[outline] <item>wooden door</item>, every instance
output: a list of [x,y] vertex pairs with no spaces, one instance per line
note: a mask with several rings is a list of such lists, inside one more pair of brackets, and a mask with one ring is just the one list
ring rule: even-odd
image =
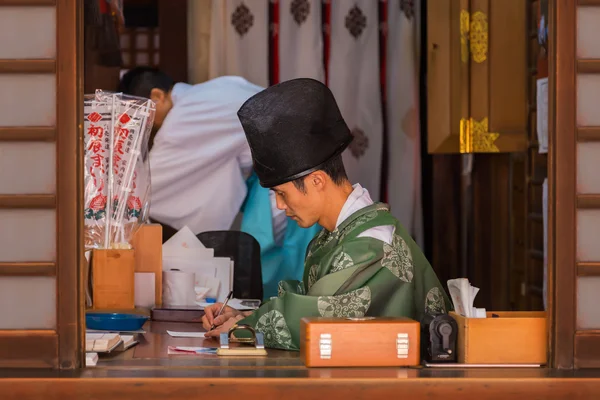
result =
[[82,208],[82,146],[81,133],[82,99],[80,93],[80,0],[0,0],[0,85],[3,91],[0,101],[0,367],[37,367],[70,369],[81,366],[83,340],[80,325],[82,314],[82,299],[80,295],[79,262],[81,254]]
[[[527,112],[527,84],[529,76],[527,65],[527,2],[520,0],[428,0],[427,7],[428,75],[428,151],[433,154],[448,153],[489,153],[523,151],[527,148],[528,117]],[[510,29],[506,29],[509,20]]]

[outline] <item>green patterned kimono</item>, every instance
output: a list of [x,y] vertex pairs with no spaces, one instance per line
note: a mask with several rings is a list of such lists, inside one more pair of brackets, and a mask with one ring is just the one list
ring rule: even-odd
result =
[[[282,281],[279,285],[279,296],[266,302],[250,316],[240,320],[237,324],[248,324],[263,333],[267,347],[298,351],[300,319],[308,316],[339,317],[386,316],[397,317],[408,317],[419,321],[426,311],[445,312],[450,309],[451,304],[435,273],[418,246],[394,217],[390,214],[387,206],[379,202],[357,211],[344,221],[332,232],[324,230],[315,237],[308,246],[303,281]],[[372,227],[395,226],[392,245],[370,237],[357,237]]]

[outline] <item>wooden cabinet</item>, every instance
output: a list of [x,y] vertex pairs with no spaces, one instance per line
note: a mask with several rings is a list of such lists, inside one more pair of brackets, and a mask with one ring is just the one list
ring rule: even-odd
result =
[[529,73],[527,63],[528,34],[527,29],[527,2],[519,0],[427,0],[427,27],[428,53],[427,57],[428,153],[487,153],[523,151],[527,149]]

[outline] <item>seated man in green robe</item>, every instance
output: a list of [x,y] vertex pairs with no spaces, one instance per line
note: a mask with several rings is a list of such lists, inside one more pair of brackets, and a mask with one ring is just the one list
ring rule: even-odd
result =
[[386,204],[373,203],[367,191],[358,184],[352,185],[346,176],[341,154],[351,141],[352,136],[329,89],[316,80],[302,78],[284,82],[266,89],[247,100],[238,113],[252,152],[253,164],[261,185],[275,191],[278,207],[302,227],[310,227],[317,223],[324,228],[310,243],[306,253],[303,281],[280,281],[278,296],[265,302],[254,312],[240,312],[228,307],[215,319],[221,303],[206,308],[202,323],[207,330],[214,324],[216,328],[206,333],[206,337],[216,337],[236,324],[246,324],[263,333],[266,347],[299,350],[299,331],[301,318],[314,316],[331,317],[408,317],[419,321],[426,312],[443,313],[450,309],[450,302],[434,271],[410,235],[390,213]]

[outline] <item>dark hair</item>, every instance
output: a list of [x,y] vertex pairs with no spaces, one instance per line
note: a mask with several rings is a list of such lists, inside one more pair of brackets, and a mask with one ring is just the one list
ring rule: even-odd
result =
[[[339,186],[344,182],[348,180],[341,155],[338,155],[325,162],[319,170],[321,170],[327,174],[332,180],[335,184]],[[308,175],[305,176],[292,181],[295,187],[301,192],[305,193],[306,191],[304,180]]]
[[127,94],[146,98],[150,98],[151,91],[156,88],[168,92],[171,90],[174,85],[173,79],[163,72],[153,67],[142,66],[140,67],[135,67],[124,74],[120,81],[118,91]]

